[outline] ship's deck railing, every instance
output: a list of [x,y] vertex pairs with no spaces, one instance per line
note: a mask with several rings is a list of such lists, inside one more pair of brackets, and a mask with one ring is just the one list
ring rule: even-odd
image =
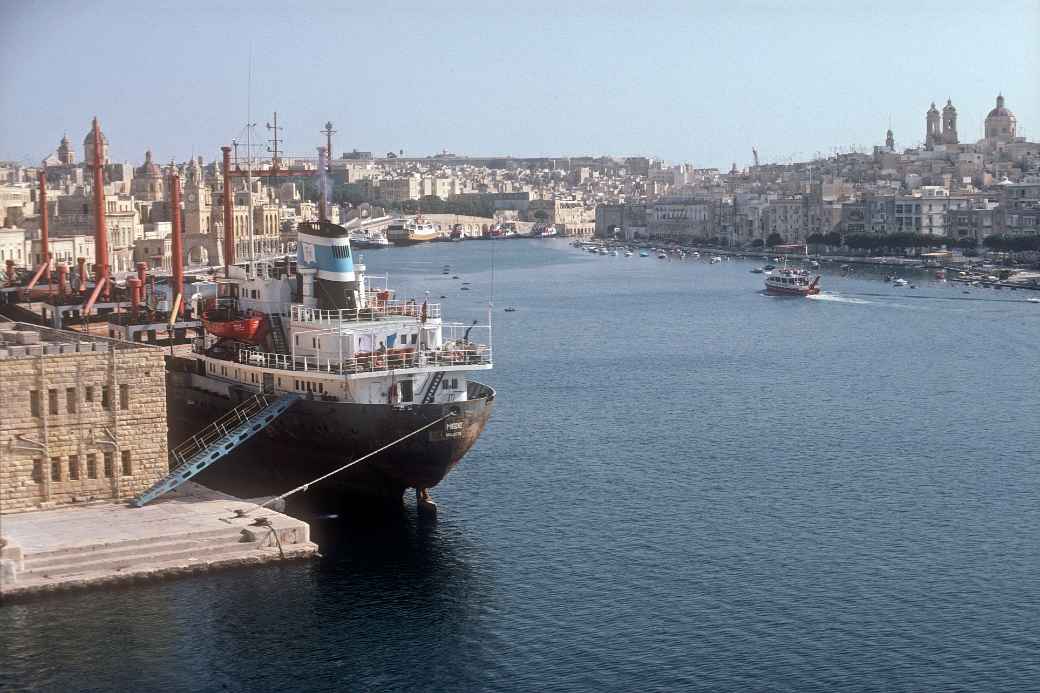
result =
[[244,347],[239,348],[235,354],[233,362],[265,368],[301,372],[323,372],[341,374],[373,373],[412,368],[433,368],[459,366],[492,366],[492,351],[489,346],[459,340],[446,343],[443,348],[418,350],[413,347],[384,350],[345,357],[342,362],[310,355],[293,355],[264,352]]
[[375,321],[398,316],[420,319],[433,319],[441,317],[441,304],[418,303],[413,300],[406,301],[400,300],[370,300],[368,308],[342,309],[318,309],[294,303],[291,308],[291,321],[330,326],[345,322]]

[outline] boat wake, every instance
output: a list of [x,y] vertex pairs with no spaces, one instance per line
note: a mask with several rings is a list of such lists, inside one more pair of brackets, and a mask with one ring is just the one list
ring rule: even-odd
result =
[[826,292],[805,297],[812,300],[840,303],[863,305],[869,305],[877,302]]

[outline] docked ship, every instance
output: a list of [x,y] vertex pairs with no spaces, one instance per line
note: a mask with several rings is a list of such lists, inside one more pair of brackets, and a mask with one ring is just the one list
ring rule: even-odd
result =
[[765,276],[766,293],[774,295],[797,296],[807,296],[820,294],[819,282],[820,276],[812,278],[808,271],[801,269],[784,267],[770,272]]
[[440,236],[434,224],[424,221],[420,216],[415,219],[400,220],[392,223],[388,226],[387,237],[389,242],[395,245],[410,245],[437,240]]
[[[409,487],[423,494],[442,480],[478,439],[492,410],[495,394],[492,388],[468,378],[472,372],[491,369],[490,327],[444,322],[439,304],[398,299],[382,278],[369,275],[352,251],[346,229],[324,221],[300,225],[296,258],[231,268],[228,277],[219,280],[218,299],[206,309],[205,335],[194,342],[190,353],[169,358],[168,377],[169,420],[173,442],[183,440],[251,398],[295,395],[300,398],[256,437],[198,475],[199,482],[236,494],[254,496],[278,494],[308,482],[410,434],[414,434],[352,468],[316,484],[307,495],[335,501],[344,495],[362,494],[397,499]],[[486,330],[488,344],[476,343],[473,331]]]
[[537,238],[544,238],[556,236],[558,232],[555,226],[543,224],[537,224],[531,228],[530,237]]

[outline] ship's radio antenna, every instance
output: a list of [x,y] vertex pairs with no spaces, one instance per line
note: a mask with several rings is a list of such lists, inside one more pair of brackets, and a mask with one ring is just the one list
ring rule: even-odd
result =
[[283,141],[279,136],[279,131],[285,129],[278,125],[277,111],[275,111],[273,117],[273,126],[270,122],[266,124],[267,129],[273,132],[270,141],[271,145],[267,150],[272,153],[272,162],[271,167],[272,171],[276,171],[280,168],[279,145]]

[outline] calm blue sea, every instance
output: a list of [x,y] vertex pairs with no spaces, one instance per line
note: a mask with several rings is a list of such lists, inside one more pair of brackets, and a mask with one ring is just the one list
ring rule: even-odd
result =
[[[442,512],[436,525],[418,519],[410,500],[401,512],[359,512],[313,521],[324,559],[0,607],[0,690],[363,691],[404,690],[457,691],[1017,691],[1040,690],[1040,306],[1024,301],[1031,293],[952,287],[917,276],[917,289],[897,289],[873,276],[846,278],[825,270],[823,296],[810,300],[766,297],[750,261],[708,262],[592,256],[553,240],[429,245],[367,252],[369,272],[387,272],[404,297],[429,290],[451,318],[468,321],[486,316],[494,262],[494,372],[482,374],[498,390],[497,409],[480,442],[433,495]],[[461,279],[440,274],[446,262]]]

